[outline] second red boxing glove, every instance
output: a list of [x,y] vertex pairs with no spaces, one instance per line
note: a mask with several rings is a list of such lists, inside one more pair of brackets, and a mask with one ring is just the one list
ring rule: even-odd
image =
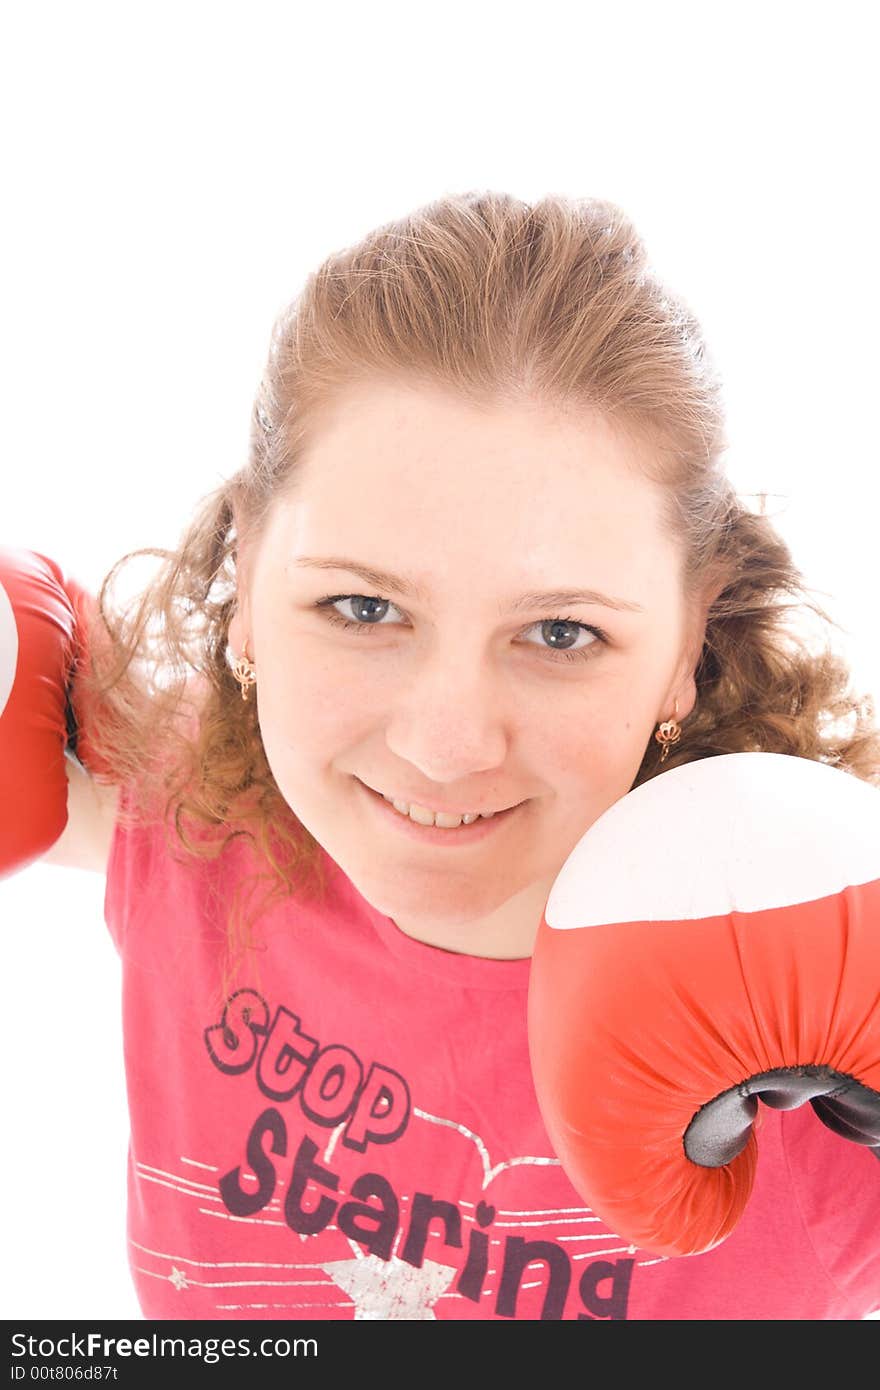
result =
[[672,769],[630,792],[594,823],[566,860],[548,899],[532,960],[529,1000],[529,1041],[537,1097],[551,1142],[574,1187],[604,1221],[633,1244],[662,1255],[699,1254],[717,1245],[733,1231],[749,1198],[761,1146],[754,1124],[760,1103],[787,1110],[808,1102],[829,1128],[880,1153],[880,792],[873,785],[825,764],[786,755],[754,752],[716,756]]
[[64,753],[70,741],[80,761],[93,774],[107,771],[88,739],[91,708],[78,694],[75,678],[87,659],[89,633],[96,607],[88,593],[48,558],[26,549],[0,549],[0,877],[20,870],[51,848],[66,826],[68,787]]

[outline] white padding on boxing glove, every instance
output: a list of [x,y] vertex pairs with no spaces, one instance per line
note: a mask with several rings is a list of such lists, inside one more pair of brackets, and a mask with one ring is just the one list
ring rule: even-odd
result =
[[[602,815],[571,853],[551,890],[544,914],[548,927],[564,930],[612,923],[703,919],[738,912],[764,911],[828,897],[846,886],[871,882],[877,877],[880,840],[880,796],[875,786],[829,765],[789,755],[753,752],[714,756],[675,768],[635,788]],[[835,831],[826,837],[823,825]]]
[[5,709],[14,681],[18,659],[19,643],[17,627],[10,599],[4,586],[0,582],[0,717]]

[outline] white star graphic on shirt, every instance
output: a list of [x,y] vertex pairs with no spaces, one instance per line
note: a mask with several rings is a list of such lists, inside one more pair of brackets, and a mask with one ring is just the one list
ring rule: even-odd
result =
[[456,1269],[427,1260],[418,1268],[395,1257],[387,1261],[373,1255],[360,1258],[330,1262],[320,1266],[353,1300],[356,1306],[355,1320],[437,1320],[431,1306],[446,1289],[456,1273]]
[[170,1281],[178,1291],[188,1288],[189,1284],[185,1273],[176,1267],[172,1265],[172,1273],[168,1276]]

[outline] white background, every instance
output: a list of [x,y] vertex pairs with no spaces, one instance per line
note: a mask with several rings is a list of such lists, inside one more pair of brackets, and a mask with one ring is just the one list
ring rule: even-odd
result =
[[[304,15],[301,4],[95,4],[19,6],[5,18],[0,69],[2,136],[2,542],[44,551],[90,586],[129,548],[174,545],[196,500],[244,460],[250,407],[275,315],[327,253],[443,193],[490,187],[530,199],[549,192],[616,200],[641,230],[656,266],[699,314],[727,384],[731,470],[741,491],[775,493],[769,505],[812,586],[839,622],[861,687],[880,692],[877,643],[878,359],[876,8],[872,3],[554,3],[336,5]],[[103,923],[103,879],[40,864],[0,884],[0,915],[9,966],[4,972],[2,1317],[139,1317],[127,1267],[124,1223],[126,1124],[116,955]]]

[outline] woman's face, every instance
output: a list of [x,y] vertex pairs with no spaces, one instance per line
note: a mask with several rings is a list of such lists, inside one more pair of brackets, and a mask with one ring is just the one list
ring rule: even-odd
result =
[[[681,593],[681,553],[659,528],[659,490],[639,474],[639,450],[597,416],[565,414],[534,404],[478,409],[441,390],[379,380],[348,391],[323,423],[287,496],[277,504],[258,547],[240,552],[239,604],[228,635],[232,656],[241,655],[245,639],[256,669],[258,718],[269,765],[288,805],[369,902],[414,938],[452,950],[500,958],[529,955],[549,890],[565,859],[589,826],[631,787],[657,722],[689,713],[695,700],[693,670],[704,634],[690,626]],[[508,812],[457,828],[423,828],[376,793],[435,812]]]

